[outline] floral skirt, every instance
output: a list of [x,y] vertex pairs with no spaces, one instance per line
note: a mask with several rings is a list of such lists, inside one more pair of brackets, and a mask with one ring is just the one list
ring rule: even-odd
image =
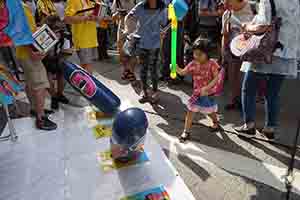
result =
[[187,106],[189,111],[194,112],[199,112],[204,114],[208,114],[215,113],[218,111],[218,105],[214,97],[208,96],[200,96],[202,97],[197,97],[196,100],[193,96],[189,101],[189,102]]

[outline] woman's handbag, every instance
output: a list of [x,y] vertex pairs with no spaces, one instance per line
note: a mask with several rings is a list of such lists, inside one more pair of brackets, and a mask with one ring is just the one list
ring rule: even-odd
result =
[[277,17],[276,8],[274,0],[270,0],[272,13],[272,18],[271,25],[267,27],[267,30],[261,35],[257,34],[249,33],[248,32],[238,36],[232,41],[231,46],[231,50],[234,55],[240,57],[241,61],[246,61],[257,64],[272,64],[273,53],[279,48],[283,49],[283,45],[278,41],[281,24],[281,18]]

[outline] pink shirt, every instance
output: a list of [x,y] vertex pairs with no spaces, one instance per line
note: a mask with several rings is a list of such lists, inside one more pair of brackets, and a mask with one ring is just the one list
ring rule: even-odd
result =
[[190,62],[186,67],[186,69],[191,76],[192,74],[193,82],[193,97],[197,97],[200,96],[201,87],[202,88],[206,86],[214,79],[215,75],[219,73],[220,66],[213,60],[209,60],[208,62],[204,64],[200,64],[195,61]]

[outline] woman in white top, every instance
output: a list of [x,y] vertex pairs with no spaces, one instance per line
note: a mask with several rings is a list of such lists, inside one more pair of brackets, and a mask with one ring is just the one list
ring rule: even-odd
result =
[[[275,4],[277,16],[282,19],[282,24],[279,35],[279,42],[282,44],[283,48],[278,48],[275,52],[273,62],[272,64],[258,64],[256,65],[248,62],[244,62],[241,69],[245,74],[242,89],[242,93],[243,115],[245,124],[235,130],[246,136],[252,137],[255,136],[255,116],[256,106],[255,99],[257,87],[257,82],[260,80],[266,80],[267,85],[266,98],[266,117],[265,126],[262,132],[268,139],[273,140],[275,135],[274,134],[278,125],[278,118],[280,107],[279,95],[282,84],[285,78],[290,77],[297,78],[297,59],[299,58],[300,50],[300,0],[294,0],[285,1],[281,0],[273,0]],[[245,26],[246,31],[253,32],[258,32],[265,29],[266,25],[270,25],[272,17],[271,0],[261,0],[259,6],[258,14],[255,17],[253,21]]]
[[225,0],[224,3],[227,9],[223,15],[222,22],[222,36],[223,34],[222,43],[222,56],[224,65],[227,69],[228,75],[228,79],[230,90],[230,98],[229,103],[225,107],[226,110],[231,110],[235,109],[239,110],[241,107],[241,84],[242,74],[240,70],[242,63],[240,59],[236,57],[234,57],[229,48],[231,40],[236,36],[242,32],[242,23],[248,22],[252,20],[254,16],[250,3],[246,0]]

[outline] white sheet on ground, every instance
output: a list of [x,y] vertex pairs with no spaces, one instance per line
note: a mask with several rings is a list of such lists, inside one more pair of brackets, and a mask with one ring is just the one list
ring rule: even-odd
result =
[[163,153],[161,148],[155,140],[151,133],[153,130],[150,129],[146,140],[145,149],[150,160],[148,163],[138,166],[134,166],[116,171],[104,173],[97,162],[96,154],[106,150],[110,147],[108,138],[96,140],[93,135],[91,127],[87,119],[86,109],[73,108],[65,106],[63,111],[56,114],[52,117],[59,125],[59,129],[52,132],[46,132],[35,130],[33,120],[29,118],[18,119],[14,121],[18,133],[20,137],[17,143],[6,142],[0,143],[0,189],[1,187],[0,199],[11,200],[83,200],[118,200],[127,195],[136,193],[162,185],[166,188],[172,200],[194,200],[193,196],[170,162]]

